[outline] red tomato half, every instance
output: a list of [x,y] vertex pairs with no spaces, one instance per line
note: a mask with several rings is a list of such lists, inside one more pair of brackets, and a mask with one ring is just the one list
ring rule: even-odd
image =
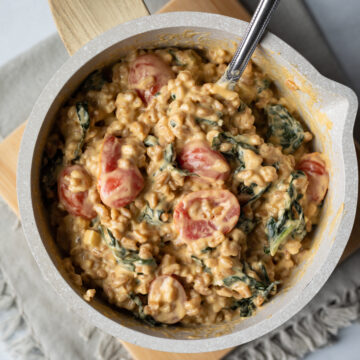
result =
[[167,84],[170,79],[174,78],[174,74],[169,66],[159,57],[153,54],[147,54],[137,57],[135,60],[130,66],[128,81],[130,86],[136,89],[139,95],[146,104],[148,104],[152,98],[163,86]]
[[76,192],[70,191],[69,186],[70,185],[68,176],[70,176],[71,172],[75,170],[81,172],[85,176],[89,176],[86,170],[82,166],[78,165],[73,165],[65,168],[60,174],[58,180],[58,194],[60,202],[69,213],[76,216],[80,216],[87,219],[92,219],[97,215],[94,209],[93,210],[93,205],[88,198],[88,191]]
[[98,185],[100,189],[100,196],[103,203],[111,208],[120,208],[125,206],[135,200],[135,199],[144,186],[144,181],[140,172],[136,166],[132,166],[130,169],[123,169],[119,168],[109,173],[102,174],[99,179]]
[[184,288],[178,280],[171,276],[164,275],[158,277],[151,283],[148,298],[148,305],[150,309],[154,308],[152,315],[156,321],[168,324],[173,324],[181,320],[186,315],[185,302],[187,300]]
[[123,143],[122,139],[116,137],[112,135],[105,137],[103,144],[100,156],[100,174],[105,173],[111,172],[118,168],[118,161],[121,157],[121,148]]
[[181,167],[191,172],[195,173],[201,177],[218,180],[226,180],[230,173],[230,168],[224,157],[219,152],[212,150],[208,144],[204,141],[197,140],[186,143],[178,157],[178,161]]
[[100,156],[100,170],[98,180],[98,189],[102,202],[106,205],[112,208],[118,208],[123,207],[132,202],[137,196],[144,186],[144,180],[139,170],[135,165],[130,163],[127,168],[118,168],[118,162],[121,157],[121,152],[122,140],[112,135],[105,138]]
[[329,176],[327,171],[325,162],[322,158],[320,153],[315,152],[303,156],[297,166],[297,169],[304,171],[308,178],[309,182],[307,190],[307,193],[311,200],[317,203],[321,202],[325,196],[328,188],[329,180]]
[[211,236],[215,231],[219,231],[225,234],[231,231],[237,223],[240,212],[240,206],[236,197],[229,190],[203,190],[190,193],[183,198],[176,206],[174,213],[174,224],[181,237],[185,241],[191,241]]

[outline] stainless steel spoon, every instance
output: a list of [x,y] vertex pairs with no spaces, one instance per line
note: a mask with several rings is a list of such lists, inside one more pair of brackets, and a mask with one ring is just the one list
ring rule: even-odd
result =
[[270,19],[280,0],[261,0],[258,5],[244,36],[234,56],[222,77],[218,80],[218,84],[224,85],[231,90],[240,78],[259,42],[270,20]]

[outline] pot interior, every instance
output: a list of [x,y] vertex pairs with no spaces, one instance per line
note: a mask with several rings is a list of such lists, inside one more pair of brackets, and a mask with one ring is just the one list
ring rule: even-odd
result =
[[[58,270],[84,303],[83,306],[93,306],[97,311],[119,324],[137,331],[157,337],[177,339],[199,339],[223,335],[234,331],[239,332],[239,344],[243,329],[250,335],[255,325],[267,322],[275,315],[286,318],[282,313],[287,306],[293,302],[312,281],[318,281],[316,277],[321,277],[320,270],[327,260],[331,248],[344,210],[344,168],[342,155],[341,140],[348,103],[346,99],[330,91],[317,87],[310,82],[297,66],[283,57],[281,51],[273,47],[274,42],[265,38],[261,46],[254,55],[254,61],[273,79],[281,94],[288,99],[298,110],[306,124],[316,136],[314,147],[326,154],[330,171],[330,184],[328,194],[325,200],[320,223],[313,233],[313,244],[311,252],[293,272],[291,279],[273,299],[267,303],[252,317],[225,324],[192,328],[173,326],[165,328],[151,328],[138,321],[131,315],[121,310],[112,307],[98,298],[87,304],[82,298],[82,291],[74,287],[62,266],[59,252],[52,236],[47,217],[47,211],[43,205],[39,185],[39,176],[42,154],[46,139],[52,127],[57,111],[78,86],[91,72],[100,67],[115,62],[131,49],[173,46],[186,47],[218,47],[233,49],[239,39],[235,34],[229,32],[199,27],[171,27],[160,30],[154,30],[131,37],[119,42],[98,54],[83,66],[69,78],[52,104],[43,123],[38,139],[32,169],[32,198],[37,226],[48,253]],[[243,33],[245,25],[238,30]]]

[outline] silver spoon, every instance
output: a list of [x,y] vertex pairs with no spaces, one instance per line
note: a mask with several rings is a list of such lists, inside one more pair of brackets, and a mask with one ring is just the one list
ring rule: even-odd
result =
[[218,84],[225,85],[228,89],[233,89],[235,84],[240,78],[247,65],[261,38],[270,20],[270,19],[280,0],[261,0],[249,24],[245,34],[233,58],[227,67],[226,71],[218,81]]

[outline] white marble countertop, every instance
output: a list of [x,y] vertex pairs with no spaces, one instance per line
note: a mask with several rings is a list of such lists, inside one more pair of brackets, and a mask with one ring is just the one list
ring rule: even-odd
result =
[[[9,61],[16,56],[32,47],[32,46],[56,32],[56,28],[54,23],[46,0],[0,0],[0,66]],[[356,360],[360,359],[360,324],[355,324],[340,332],[339,341],[335,344],[327,347],[307,356],[307,360],[337,360],[343,358],[349,360]],[[167,0],[149,0],[145,2],[148,4],[150,11],[154,11]],[[0,340],[0,360],[11,360],[7,354],[2,342]]]

